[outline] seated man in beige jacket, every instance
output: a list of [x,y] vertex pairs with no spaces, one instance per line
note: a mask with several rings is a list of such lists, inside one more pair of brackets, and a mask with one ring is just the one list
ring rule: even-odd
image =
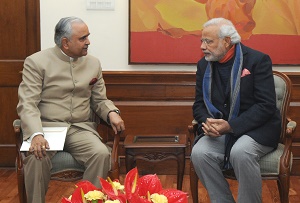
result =
[[56,24],[54,41],[55,39],[56,46],[36,53],[26,58],[24,65],[22,81],[18,89],[19,101],[17,108],[18,115],[20,116],[22,129],[24,134],[24,140],[31,141],[30,152],[24,161],[25,183],[27,194],[28,202],[40,203],[45,202],[45,196],[50,178],[51,162],[51,158],[57,152],[46,150],[51,148],[44,136],[42,127],[59,126],[67,126],[68,130],[65,142],[64,150],[70,152],[75,159],[86,168],[83,179],[88,180],[100,188],[98,176],[106,178],[110,165],[110,149],[102,143],[96,130],[96,124],[89,121],[91,108],[104,120],[110,123],[115,133],[119,131],[125,130],[124,122],[119,115],[119,109],[106,97],[106,90],[102,74],[102,69],[98,59],[88,54],[89,38],[90,33],[86,24],[80,19],[76,17],[67,17],[62,19]]

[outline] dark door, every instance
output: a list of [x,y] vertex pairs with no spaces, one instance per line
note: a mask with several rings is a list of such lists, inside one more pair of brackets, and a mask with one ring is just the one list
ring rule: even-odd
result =
[[23,62],[26,57],[27,56],[35,52],[40,50],[40,9],[39,0],[1,0],[0,5],[0,167],[14,166],[15,159],[16,155],[15,150],[15,139],[12,124],[13,120],[17,118],[16,107],[18,101],[17,94],[17,89],[21,79],[21,71],[23,67]]

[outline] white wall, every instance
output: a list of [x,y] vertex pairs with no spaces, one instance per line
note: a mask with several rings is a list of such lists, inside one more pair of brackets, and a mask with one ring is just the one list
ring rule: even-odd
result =
[[[54,46],[53,35],[54,37],[54,27],[60,18],[68,16],[76,16],[82,18],[87,24],[91,33],[90,37],[91,44],[89,48],[89,53],[99,58],[101,62],[104,71],[196,71],[196,65],[128,65],[128,4],[129,6],[128,0],[115,0],[115,10],[111,11],[95,10],[86,10],[86,0],[40,0],[41,22],[41,49],[49,48]],[[277,66],[273,69],[285,72],[296,72],[300,71],[300,66]]]

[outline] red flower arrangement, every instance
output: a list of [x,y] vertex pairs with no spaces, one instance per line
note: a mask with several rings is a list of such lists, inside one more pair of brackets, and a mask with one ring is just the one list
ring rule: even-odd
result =
[[137,168],[134,168],[126,174],[125,179],[124,186],[120,184],[118,180],[111,181],[109,178],[106,180],[102,178],[99,178],[102,188],[101,190],[88,181],[82,181],[76,184],[77,187],[69,198],[63,198],[60,203],[188,203],[187,193],[174,189],[163,189],[160,181],[157,175],[147,175],[139,177]]

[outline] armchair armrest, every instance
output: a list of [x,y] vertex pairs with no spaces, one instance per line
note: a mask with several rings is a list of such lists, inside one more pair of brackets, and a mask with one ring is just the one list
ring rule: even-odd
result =
[[194,143],[194,141],[196,134],[198,126],[198,124],[196,120],[193,120],[191,124],[189,125],[188,126],[189,136],[191,143]]
[[17,119],[13,121],[13,125],[15,132],[18,131],[16,132],[20,132],[21,123],[20,119]]
[[23,137],[21,127],[21,123],[20,119],[17,119],[13,121],[13,125],[15,134],[16,150],[17,157],[16,160],[18,168],[18,169],[22,169],[23,167],[23,162],[22,155],[20,151],[21,146],[23,141]]
[[290,119],[287,120],[289,121],[287,125],[286,134],[290,135],[291,136],[292,136],[294,131],[295,131],[297,124],[296,122]]
[[289,168],[291,156],[292,156],[292,137],[295,131],[297,124],[297,123],[289,118],[287,118],[288,121],[285,134],[284,145],[285,145],[283,153],[281,157],[280,163],[284,166],[284,167],[281,168]]

